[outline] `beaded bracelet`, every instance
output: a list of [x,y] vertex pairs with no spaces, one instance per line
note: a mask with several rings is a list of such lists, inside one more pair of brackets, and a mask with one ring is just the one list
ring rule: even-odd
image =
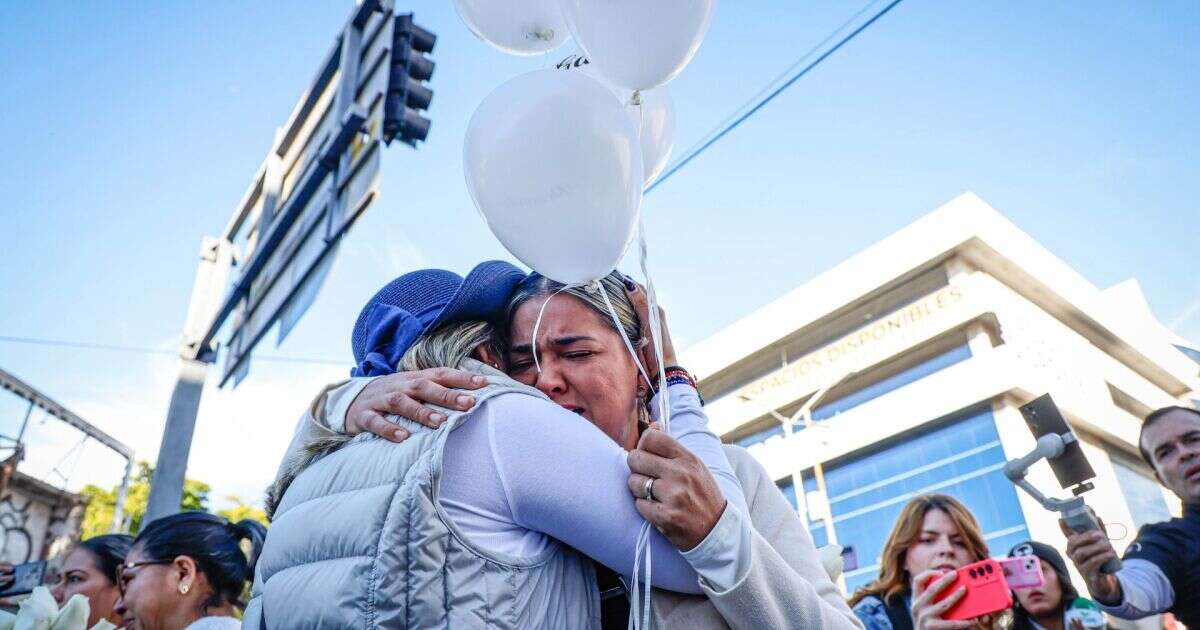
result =
[[688,385],[697,391],[697,394],[700,399],[701,405],[704,405],[703,397],[700,396],[698,387],[694,377],[685,369],[679,366],[668,366],[664,371],[665,379],[668,386],[681,384]]

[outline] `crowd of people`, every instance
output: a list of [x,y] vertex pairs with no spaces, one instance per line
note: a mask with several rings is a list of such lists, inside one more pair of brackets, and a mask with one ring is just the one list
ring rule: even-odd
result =
[[[652,320],[645,289],[617,271],[588,286],[566,286],[493,260],[476,266],[465,278],[436,268],[408,273],[385,286],[363,307],[350,336],[356,365],[351,378],[321,390],[302,416],[267,497],[270,530],[248,520],[234,524],[204,513],[183,513],[150,522],[133,538],[113,535],[84,540],[65,557],[53,593],[60,602],[79,592],[90,599],[93,619],[144,630],[481,627],[626,628],[631,619],[660,628],[1087,629],[1106,627],[1102,612],[1128,620],[1168,612],[1190,627],[1200,628],[1200,412],[1179,406],[1155,411],[1143,423],[1139,447],[1158,480],[1184,502],[1184,516],[1142,528],[1115,575],[1100,568],[1116,554],[1104,531],[1063,531],[1064,540],[1025,541],[1006,555],[1038,559],[1042,584],[1013,590],[1013,607],[965,621],[947,616],[967,590],[954,584],[956,571],[992,555],[975,517],[959,499],[943,494],[918,495],[903,506],[879,557],[878,577],[845,598],[824,566],[803,521],[757,461],[712,433],[695,380],[678,362],[663,316],[661,356],[647,339]],[[1059,546],[1085,582],[1077,588]]]

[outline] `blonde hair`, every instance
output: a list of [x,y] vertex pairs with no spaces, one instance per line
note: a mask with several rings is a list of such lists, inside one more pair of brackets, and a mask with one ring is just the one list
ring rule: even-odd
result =
[[415,371],[438,367],[447,367],[456,368],[477,349],[481,346],[490,346],[493,342],[494,325],[485,321],[450,322],[417,338],[400,359],[396,368],[396,372]]
[[[849,605],[853,606],[867,596],[876,596],[886,604],[895,602],[896,598],[908,592],[913,577],[904,566],[908,550],[918,543],[925,515],[932,510],[940,510],[950,518],[974,562],[989,557],[989,550],[977,521],[969,509],[956,499],[945,494],[924,494],[913,498],[903,508],[884,546],[881,556],[879,578],[858,589],[849,600]],[[995,627],[992,620],[986,618],[979,620],[985,627]]]
[[623,334],[636,348],[642,336],[640,321],[625,289],[624,277],[619,271],[614,271],[599,280],[600,287],[612,304],[621,326],[617,327],[613,321],[603,296],[590,286],[568,286],[533,272],[521,282],[508,300],[505,310],[505,325],[499,336],[503,351],[511,346],[511,324],[518,309],[531,299],[558,293],[569,294],[600,315],[607,326],[619,334]]
[[[449,367],[456,368],[480,346],[493,344],[493,325],[485,321],[451,322],[418,337],[402,356],[396,368],[397,372],[414,371],[438,367]],[[339,448],[351,440],[354,436],[343,434],[337,434],[307,443],[302,458],[288,470],[283,472],[268,490],[265,502],[267,517],[272,519],[282,497],[294,479],[318,458]]]

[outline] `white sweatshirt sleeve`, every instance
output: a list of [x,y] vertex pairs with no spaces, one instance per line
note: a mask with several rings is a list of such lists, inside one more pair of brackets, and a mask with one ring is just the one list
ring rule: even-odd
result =
[[[624,576],[631,577],[638,534],[645,522],[636,509],[633,497],[628,488],[629,471],[624,450],[587,420],[551,403],[521,394],[493,397],[485,403],[492,450],[503,488],[516,523],[564,542]],[[650,542],[652,585],[680,592],[701,594],[696,571],[673,545],[652,528]],[[706,430],[694,432],[693,441],[710,440],[720,461],[703,460],[710,470],[731,469],[716,437]],[[745,505],[744,496],[739,486],[725,492],[729,505]]]

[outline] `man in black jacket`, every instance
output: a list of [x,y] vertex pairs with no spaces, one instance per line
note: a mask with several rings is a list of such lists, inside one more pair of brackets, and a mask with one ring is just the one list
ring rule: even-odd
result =
[[1100,566],[1117,555],[1104,532],[1095,530],[1078,533],[1063,529],[1068,538],[1067,553],[1086,581],[1090,593],[1106,612],[1121,618],[1135,619],[1169,611],[1190,628],[1200,628],[1200,410],[1173,406],[1157,410],[1146,417],[1139,438],[1139,448],[1143,457],[1152,468],[1158,481],[1178,496],[1183,503],[1183,517],[1144,526],[1123,556],[1123,569],[1115,574],[1101,573]]

